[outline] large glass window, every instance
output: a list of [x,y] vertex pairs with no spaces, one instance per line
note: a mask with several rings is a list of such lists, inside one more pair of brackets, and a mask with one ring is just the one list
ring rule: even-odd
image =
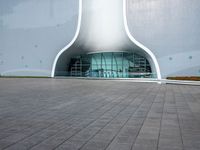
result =
[[87,54],[76,56],[72,58],[71,59],[69,64],[66,70],[68,76],[81,77],[92,77],[113,78],[153,78],[153,75],[151,67],[147,59],[146,58],[135,53],[117,52],[105,52],[103,53],[97,53]]

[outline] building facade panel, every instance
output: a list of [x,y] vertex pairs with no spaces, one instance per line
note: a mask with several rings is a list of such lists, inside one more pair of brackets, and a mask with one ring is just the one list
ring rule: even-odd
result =
[[61,0],[57,1],[53,0],[13,0],[2,0],[0,3],[0,60],[0,74],[10,76],[19,76],[17,75],[26,76],[50,76],[53,62],[56,55],[65,45],[71,41],[75,33],[77,24],[78,12],[78,0]]
[[134,37],[139,41],[152,50],[158,59],[161,71],[162,77],[171,76],[193,75],[198,76],[200,75],[200,63],[199,59],[200,53],[200,32],[199,28],[200,24],[200,1],[198,0],[139,0],[128,0],[128,13],[129,11],[128,20],[129,28]]

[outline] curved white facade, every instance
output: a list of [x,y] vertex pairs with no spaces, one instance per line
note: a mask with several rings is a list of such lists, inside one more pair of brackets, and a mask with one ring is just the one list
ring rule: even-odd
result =
[[[55,58],[58,54],[67,45],[71,42],[74,43],[73,38],[77,32],[79,8],[79,0],[63,0],[55,1],[51,0],[41,1],[38,0],[34,1],[17,0],[12,2],[4,1],[4,0],[0,2],[1,11],[0,18],[0,75],[45,76],[52,76],[52,67],[55,62]],[[161,1],[147,0],[127,0],[126,18],[127,20],[126,32],[130,38],[133,36],[132,40],[136,45],[140,47],[144,45],[143,51],[147,46],[152,54],[151,59],[153,60],[157,59],[157,65],[154,60],[154,65],[160,66],[160,70],[162,77],[180,75],[200,75],[200,62],[197,60],[200,55],[199,43],[200,37],[198,27],[200,24],[199,16],[200,12],[200,3],[198,0],[194,0],[190,3],[186,1],[178,0]],[[137,45],[135,39],[139,41],[143,45]],[[127,28],[129,28],[130,34],[127,29]],[[154,55],[155,59],[152,59]]]
[[90,0],[84,0],[86,1],[79,0],[79,13],[77,29],[74,37],[71,42],[60,51],[56,56],[53,65],[52,70],[51,77],[55,77],[56,67],[64,67],[60,70],[65,70],[66,65],[62,65],[67,63],[69,63],[70,57],[67,56],[72,53],[76,54],[85,53],[112,52],[131,51],[139,52],[145,56],[149,61],[158,79],[161,79],[161,75],[159,65],[155,56],[152,51],[147,48],[143,45],[134,39],[129,30],[127,22],[127,2],[126,0],[120,1],[122,0],[109,0],[111,1],[103,0],[95,0],[91,2]]

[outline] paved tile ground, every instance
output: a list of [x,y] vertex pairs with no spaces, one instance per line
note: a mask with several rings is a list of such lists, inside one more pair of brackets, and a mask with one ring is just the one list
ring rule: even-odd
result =
[[161,85],[154,83],[139,83],[111,81],[102,81],[66,79],[2,79],[0,81],[0,149],[13,150],[49,150],[53,149],[58,150],[149,150],[200,150],[200,86],[175,85]]

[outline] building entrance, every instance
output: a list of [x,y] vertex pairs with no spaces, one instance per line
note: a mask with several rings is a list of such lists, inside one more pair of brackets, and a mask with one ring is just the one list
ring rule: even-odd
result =
[[140,55],[135,53],[119,52],[104,52],[102,53],[95,53],[80,55],[72,57],[69,64],[66,69],[67,71],[67,76],[78,77],[92,77],[111,78],[152,78],[155,76],[152,72],[151,66],[146,58]]

